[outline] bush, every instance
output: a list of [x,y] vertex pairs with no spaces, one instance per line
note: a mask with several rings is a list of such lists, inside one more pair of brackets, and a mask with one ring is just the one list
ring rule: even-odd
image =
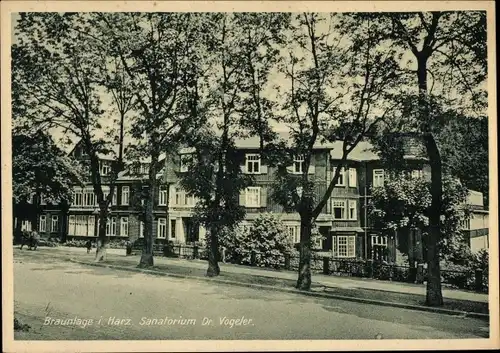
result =
[[43,238],[39,240],[38,245],[39,246],[52,247],[56,247],[60,245],[55,241],[47,239],[43,239]]
[[463,289],[474,289],[474,272],[471,271],[469,267],[462,265],[458,265],[448,264],[447,268],[441,271],[441,281],[452,286],[453,287]]
[[86,245],[87,240],[81,239],[83,240],[76,239],[72,239],[67,241],[64,243],[64,246],[71,247],[85,247]]
[[126,239],[120,239],[118,240],[110,240],[108,243],[108,248],[117,249],[126,248],[126,245],[128,240]]
[[28,330],[32,327],[31,326],[27,324],[23,324],[16,318],[14,318],[14,330],[17,331],[30,331]]
[[284,254],[292,252],[293,246],[282,222],[279,218],[272,214],[268,213],[264,213],[259,215],[253,223],[248,231],[242,230],[233,235],[226,236],[226,245],[228,249],[229,256],[238,262],[243,264],[277,268],[284,265]]

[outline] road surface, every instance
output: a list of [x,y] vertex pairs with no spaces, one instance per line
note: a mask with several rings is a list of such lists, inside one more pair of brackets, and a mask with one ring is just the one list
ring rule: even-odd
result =
[[28,332],[15,332],[15,340],[146,340],[205,339],[234,340],[263,339],[447,339],[488,337],[488,323],[483,320],[372,305],[227,285],[221,285],[199,280],[169,278],[69,263],[59,257],[40,252],[15,249],[14,254],[14,307],[16,318],[32,326]]

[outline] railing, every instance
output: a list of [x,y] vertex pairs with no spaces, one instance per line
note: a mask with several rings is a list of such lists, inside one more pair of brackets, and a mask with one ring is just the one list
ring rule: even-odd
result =
[[[428,278],[427,269],[421,264],[416,267],[401,266],[368,260],[342,259],[325,256],[319,256],[313,253],[311,257],[311,272],[327,275],[369,278],[390,281],[423,284]],[[285,270],[298,271],[300,258],[297,254],[280,254],[265,257],[257,251],[239,253],[225,254],[226,262],[247,266],[271,268],[278,270]],[[488,271],[477,270],[464,272],[441,269],[441,283],[448,286],[461,289],[472,290],[479,292],[488,292]],[[153,247],[154,255],[186,259],[207,259],[207,251],[205,246],[180,244],[155,244]],[[135,245],[136,249],[141,248]]]

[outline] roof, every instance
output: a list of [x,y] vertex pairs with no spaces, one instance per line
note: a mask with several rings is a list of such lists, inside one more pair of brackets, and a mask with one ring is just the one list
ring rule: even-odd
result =
[[[235,139],[235,146],[240,149],[256,149],[260,148],[260,137],[255,135],[250,137],[238,138]],[[278,139],[283,140],[289,142],[293,141],[291,134],[287,131],[277,131]],[[323,143],[316,141],[312,149],[327,149],[331,148],[331,143]]]
[[[375,153],[373,145],[366,141],[360,141],[356,146],[349,154],[347,158],[348,160],[359,161],[365,161],[378,160],[379,156]],[[337,141],[332,144],[330,155],[332,159],[340,160],[342,158],[343,150],[343,141]]]

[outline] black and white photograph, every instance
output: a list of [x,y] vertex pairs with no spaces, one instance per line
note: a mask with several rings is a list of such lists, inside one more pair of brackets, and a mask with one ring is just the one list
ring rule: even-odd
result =
[[498,348],[498,211],[496,161],[495,19],[493,2],[432,2],[431,6],[416,2],[329,3],[201,2],[129,2],[26,2],[2,3],[2,235],[3,291],[5,351],[205,351],[382,349],[420,347]]

